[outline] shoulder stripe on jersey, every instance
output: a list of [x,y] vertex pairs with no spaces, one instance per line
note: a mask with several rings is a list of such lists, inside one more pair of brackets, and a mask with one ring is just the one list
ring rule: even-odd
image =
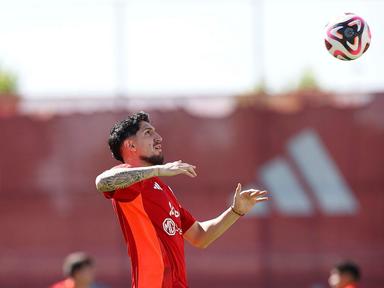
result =
[[[137,253],[136,244],[134,240],[132,232],[127,221],[124,216],[124,214],[119,204],[119,202],[112,199],[113,206],[116,214],[118,218],[121,228],[123,231],[122,235],[123,233],[124,238],[128,244],[128,253],[130,257],[131,263],[131,264],[139,262],[138,261],[138,257]],[[132,287],[137,287],[137,281],[138,277],[137,266],[131,265],[132,283]]]
[[140,195],[130,202],[119,202],[119,206],[124,214],[124,216],[130,227],[135,242],[136,250],[138,257],[138,272],[137,279],[135,279],[135,283],[137,283],[137,287],[144,288],[161,288],[162,286],[164,270],[164,264],[160,244],[154,227],[147,213],[145,212],[141,195]]

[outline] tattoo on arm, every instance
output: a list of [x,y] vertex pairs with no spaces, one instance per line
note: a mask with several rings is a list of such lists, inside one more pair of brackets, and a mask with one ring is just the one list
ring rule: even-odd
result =
[[108,170],[99,175],[96,179],[96,187],[98,191],[102,192],[113,191],[117,189],[125,188],[133,184],[138,182],[155,176],[157,167],[147,167],[145,168],[119,168]]

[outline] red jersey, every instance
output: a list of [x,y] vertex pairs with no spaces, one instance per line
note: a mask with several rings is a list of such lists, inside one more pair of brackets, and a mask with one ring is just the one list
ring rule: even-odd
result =
[[[107,198],[111,199],[127,244],[132,266],[132,287],[147,288],[175,288],[188,287],[186,277],[184,253],[184,244],[183,233],[189,229],[196,220],[188,211],[181,206],[169,186],[165,184],[157,177],[153,177],[136,183],[126,188],[104,193]],[[117,167],[127,167],[127,165],[121,165]]]
[[75,286],[75,284],[73,280],[68,278],[66,279],[61,281],[50,286],[50,288],[74,288]]

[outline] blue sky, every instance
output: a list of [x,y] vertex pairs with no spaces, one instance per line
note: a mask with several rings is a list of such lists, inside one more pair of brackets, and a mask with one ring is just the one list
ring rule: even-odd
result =
[[[290,1],[278,0],[215,0],[21,0],[0,0],[0,64],[17,72],[19,76],[21,93],[28,98],[77,96],[88,97],[110,97],[119,94],[144,95],[229,95],[249,90],[263,77],[270,92],[277,92],[294,87],[304,70],[311,68],[324,88],[339,91],[369,91],[384,90],[384,59],[382,55],[384,44],[384,21],[379,11],[384,11],[384,0],[294,0]],[[328,20],[344,12],[353,12],[368,20],[372,33],[372,43],[366,55],[355,61],[346,62],[335,59],[325,50],[323,42],[323,29]]]

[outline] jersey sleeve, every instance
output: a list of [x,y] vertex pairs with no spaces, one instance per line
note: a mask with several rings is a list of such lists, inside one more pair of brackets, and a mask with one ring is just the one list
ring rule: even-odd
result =
[[[142,182],[138,182],[136,183],[131,185],[125,188],[121,189],[117,189],[113,191],[103,192],[103,195],[108,199],[113,199],[117,201],[121,201],[126,202],[134,200],[140,193],[142,186]],[[127,164],[121,164],[119,165],[114,167],[111,169],[118,168],[127,168],[131,167]]]
[[180,206],[180,215],[181,223],[182,227],[181,227],[183,232],[186,232],[196,221],[196,220],[188,210]]
[[140,193],[142,186],[142,182],[138,182],[138,183],[133,184],[128,187],[121,189],[116,189],[115,191],[107,192],[103,192],[104,196],[108,199],[113,199],[117,201],[128,202],[134,200]]

